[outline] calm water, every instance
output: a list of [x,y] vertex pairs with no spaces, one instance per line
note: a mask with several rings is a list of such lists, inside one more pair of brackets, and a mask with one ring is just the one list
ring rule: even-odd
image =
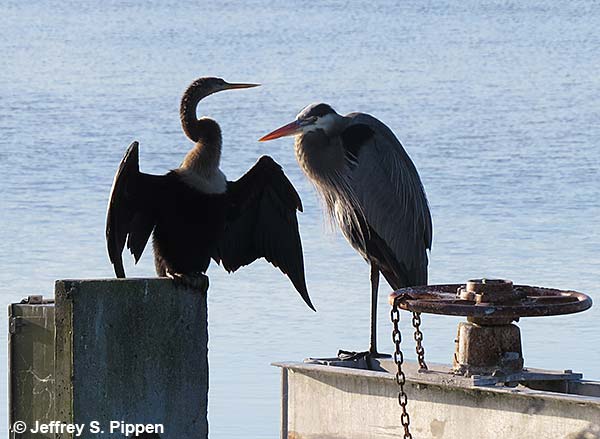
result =
[[[281,273],[260,262],[229,276],[216,266],[210,269],[210,426],[213,439],[235,437],[278,438],[279,378],[270,361],[332,355],[339,348],[365,348],[368,340],[368,265],[325,223],[316,194],[295,163],[290,138],[259,145],[256,138],[293,118],[302,107],[313,101],[326,101],[340,112],[363,111],[379,117],[397,133],[419,169],[429,197],[435,228],[430,268],[431,283],[460,282],[471,277],[503,277],[522,283],[580,290],[593,296],[598,306],[580,315],[521,321],[527,365],[582,370],[587,377],[600,379],[600,108],[597,94],[600,87],[600,6],[591,2],[538,1],[531,7],[508,1],[482,5],[478,2],[382,2],[362,7],[336,1],[294,4],[281,1],[177,2],[104,2],[102,9],[72,1],[0,2],[0,216],[0,299],[3,307],[29,294],[51,294],[55,278],[111,277],[103,236],[105,208],[114,171],[131,139],[140,140],[142,169],[159,174],[177,165],[190,145],[181,132],[177,115],[181,91],[197,76],[218,75],[232,81],[262,82],[263,88],[219,94],[206,100],[200,111],[219,120],[224,133],[223,171],[233,180],[249,168],[260,154],[268,153],[281,163],[303,197],[306,212],[300,217],[309,289],[319,312],[310,313]],[[423,316],[427,355],[431,361],[450,362],[457,318]],[[390,351],[386,285],[382,288],[379,344]],[[137,267],[127,266],[129,275],[153,276],[152,258],[148,251]],[[0,393],[6,401],[6,383],[1,379]],[[6,349],[2,349],[1,368],[6,368]],[[7,419],[6,403],[0,404],[1,415]]]

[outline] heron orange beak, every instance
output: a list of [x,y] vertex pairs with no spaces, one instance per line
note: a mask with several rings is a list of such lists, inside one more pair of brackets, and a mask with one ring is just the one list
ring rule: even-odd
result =
[[225,90],[234,89],[250,88],[260,86],[260,84],[248,83],[227,83],[224,87]]
[[260,138],[259,141],[262,142],[275,139],[286,136],[296,135],[301,130],[302,126],[297,120],[283,126]]

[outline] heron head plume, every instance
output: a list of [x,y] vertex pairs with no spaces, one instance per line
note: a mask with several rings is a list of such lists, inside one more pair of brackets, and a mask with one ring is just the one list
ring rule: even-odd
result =
[[286,136],[299,135],[303,135],[316,130],[321,130],[328,134],[333,131],[343,117],[336,113],[330,105],[323,103],[317,103],[311,104],[306,107],[299,113],[294,121],[275,130],[259,139],[259,141],[266,141]]

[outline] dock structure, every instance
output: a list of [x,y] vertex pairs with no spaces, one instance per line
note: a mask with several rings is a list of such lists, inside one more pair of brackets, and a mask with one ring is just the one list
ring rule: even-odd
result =
[[[411,432],[413,439],[439,439],[443,438],[484,439],[516,438],[523,439],[600,439],[600,382],[584,381],[579,373],[557,373],[572,378],[520,384],[516,386],[499,386],[476,381],[478,377],[461,377],[450,374],[451,366],[430,365],[430,371],[419,371],[416,363],[404,362]],[[282,412],[281,439],[388,439],[405,437],[400,420],[401,410],[398,403],[398,387],[393,373],[395,366],[391,360],[380,360],[374,370],[365,370],[352,361],[339,361],[332,365],[297,362],[275,363],[282,371]],[[537,371],[546,375],[550,371]],[[536,370],[529,370],[533,377]]]
[[[399,289],[390,295],[391,315],[395,348],[393,359],[316,359],[301,363],[277,363],[282,370],[282,439],[389,439],[397,437],[420,439],[459,438],[463,439],[538,438],[567,439],[600,439],[600,382],[583,380],[583,375],[570,370],[554,371],[524,367],[520,331],[516,323],[521,317],[548,316],[581,312],[592,307],[591,297],[575,291],[514,284],[509,279],[470,279],[464,284],[429,285]],[[452,366],[425,363],[420,312],[468,317],[467,321],[459,323]],[[418,364],[403,361],[399,323],[401,309],[412,312]]]
[[[178,287],[169,279],[64,280],[55,282],[55,301],[36,296],[9,306],[10,423],[24,422],[30,429],[41,423],[56,429],[42,434],[11,431],[11,439],[48,438],[136,438],[137,426],[149,426],[141,437],[157,439],[208,438],[207,406],[208,382],[207,277],[203,288],[194,290]],[[403,363],[385,359],[325,359],[274,364],[282,371],[281,439],[390,439],[399,437],[426,438],[496,439],[505,438],[600,439],[600,382],[584,380],[583,375],[570,370],[552,371],[523,367],[519,335],[512,325],[495,316],[489,325],[481,317],[468,323],[484,327],[488,342],[473,343],[470,330],[463,336],[464,323],[460,323],[453,365]],[[580,293],[543,289],[536,302],[581,310],[591,307],[591,299]],[[411,437],[402,424],[398,381],[399,367],[403,368]],[[495,343],[498,331],[502,337],[512,337],[512,343]],[[66,425],[84,426],[82,432],[64,429]],[[497,306],[497,313],[504,312],[508,305]],[[492,306],[483,301],[477,311]],[[416,291],[407,300],[420,300]]]
[[[11,335],[10,340],[10,422],[23,421],[30,427],[37,421],[44,423],[52,421],[86,426],[82,436],[64,430],[47,437],[66,438],[134,437],[130,425],[156,426],[145,429],[155,438],[208,438],[207,406],[208,384],[207,277],[203,291],[178,287],[169,279],[69,280],[56,281],[54,303],[36,300],[10,306]],[[26,434],[15,437],[33,437]]]

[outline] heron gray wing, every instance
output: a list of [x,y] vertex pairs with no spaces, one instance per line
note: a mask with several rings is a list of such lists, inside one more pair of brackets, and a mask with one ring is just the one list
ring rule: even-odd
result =
[[125,278],[125,273],[122,258],[122,253],[125,246],[130,250],[136,263],[141,256],[156,222],[156,204],[160,198],[159,192],[163,190],[165,183],[164,177],[146,174],[139,172],[139,142],[133,142],[128,148],[120,164],[115,176],[109,199],[107,214],[106,231],[106,239],[109,258],[114,267],[115,273],[118,278]]
[[263,156],[245,175],[235,182],[229,182],[227,192],[230,206],[224,236],[219,245],[218,254],[215,259],[220,260],[226,270],[231,272],[262,257],[286,274],[307,305],[314,310],[306,286],[302,248],[296,212],[302,210],[300,197],[277,163],[267,156]]
[[[407,271],[401,277],[407,278],[411,285],[427,284],[427,249],[431,249],[432,233],[432,221],[424,189],[415,166],[397,138],[387,126],[372,116],[362,113],[353,113],[345,116],[351,120],[346,130],[351,130],[350,134],[342,135],[342,140],[345,150],[350,151],[348,162],[350,169],[348,182],[360,206],[360,213],[365,221],[381,240],[370,245],[387,245],[397,260],[398,266]],[[388,251],[382,248],[381,253]]]

